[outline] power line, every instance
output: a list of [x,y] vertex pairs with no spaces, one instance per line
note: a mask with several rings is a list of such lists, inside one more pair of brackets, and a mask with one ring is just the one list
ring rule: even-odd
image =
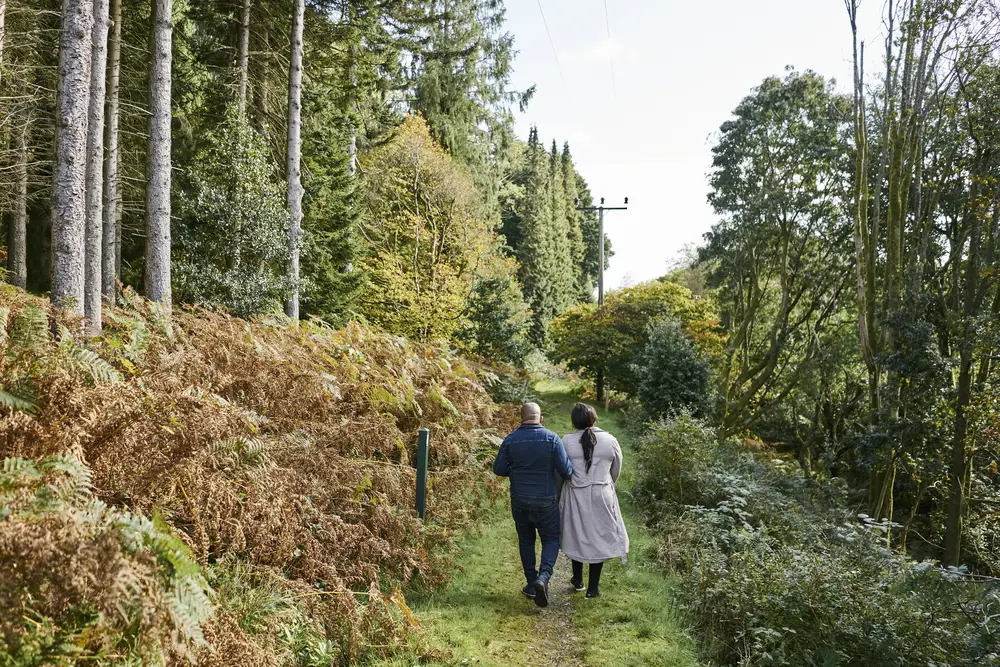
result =
[[541,4],[541,0],[536,0],[537,5],[542,19],[543,24],[551,49],[554,58],[559,72],[560,78],[566,86],[566,80],[562,71],[557,52],[555,48],[547,22]]
[[617,100],[617,92],[613,56],[613,44],[611,40],[610,25],[608,10],[607,0],[604,0],[604,5],[606,24],[606,29],[608,41],[609,54],[609,58],[614,96]]

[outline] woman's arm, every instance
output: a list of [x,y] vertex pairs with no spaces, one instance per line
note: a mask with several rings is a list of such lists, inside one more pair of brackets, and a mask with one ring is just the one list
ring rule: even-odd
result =
[[623,461],[622,450],[620,445],[616,439],[613,439],[613,453],[614,457],[611,465],[610,474],[613,481],[616,482],[620,475]]

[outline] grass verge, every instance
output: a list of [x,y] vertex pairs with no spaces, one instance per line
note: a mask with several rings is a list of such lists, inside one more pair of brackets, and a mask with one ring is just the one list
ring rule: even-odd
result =
[[[558,664],[544,658],[537,649],[538,642],[551,642],[543,613],[517,592],[522,580],[514,530],[506,506],[497,506],[480,528],[459,540],[459,570],[449,584],[429,594],[411,594],[408,602],[424,628],[426,649],[421,664],[504,666],[513,665]],[[598,408],[601,426],[619,436],[625,453],[625,467],[617,488],[632,546],[627,566],[615,559],[604,567],[601,599],[589,601],[575,593],[568,611],[568,634],[573,644],[573,663],[604,667],[636,667],[641,666],[698,667],[695,645],[677,601],[680,582],[656,567],[656,544],[628,496],[633,481],[629,464],[630,445],[622,436],[615,414]],[[578,400],[567,384],[544,381],[537,384],[546,426],[562,435],[572,430],[569,417],[571,407]],[[382,667],[408,667],[416,662],[413,654],[378,664]]]

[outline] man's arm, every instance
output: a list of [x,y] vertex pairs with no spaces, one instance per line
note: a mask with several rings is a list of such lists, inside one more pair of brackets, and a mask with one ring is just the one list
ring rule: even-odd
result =
[[556,449],[556,470],[563,479],[568,479],[572,477],[573,471],[572,465],[567,456],[563,443],[559,437],[555,435],[555,440],[554,445]]
[[493,470],[496,476],[508,477],[510,473],[509,447],[506,439],[501,445],[493,465]]

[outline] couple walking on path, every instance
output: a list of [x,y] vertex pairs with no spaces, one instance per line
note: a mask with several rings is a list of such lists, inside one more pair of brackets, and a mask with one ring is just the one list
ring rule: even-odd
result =
[[[542,425],[541,409],[534,403],[525,403],[521,409],[521,425],[503,441],[494,463],[494,473],[510,479],[511,507],[518,538],[520,556],[527,584],[521,591],[542,608],[549,604],[549,584],[560,548],[572,562],[573,572],[572,583],[576,591],[584,591],[583,564],[590,565],[586,597],[590,599],[600,595],[599,584],[603,562],[618,556],[625,560],[629,547],[628,537],[621,514],[615,488],[622,464],[622,452],[619,443],[611,434],[596,427],[597,413],[590,405],[577,402],[570,415],[575,431],[562,438]],[[536,569],[535,542],[537,533],[542,545],[540,563]]]

